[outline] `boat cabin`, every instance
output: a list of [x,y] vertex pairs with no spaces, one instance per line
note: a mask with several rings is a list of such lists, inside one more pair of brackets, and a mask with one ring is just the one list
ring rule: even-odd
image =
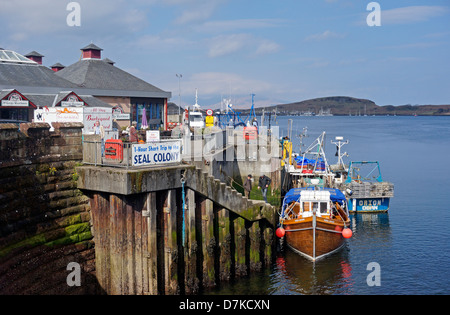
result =
[[286,195],[283,204],[282,215],[285,220],[288,220],[300,218],[307,218],[313,216],[332,219],[339,215],[339,213],[344,211],[346,200],[342,192],[336,189],[326,188],[322,188],[321,190],[317,190],[309,188],[297,188],[289,191]]
[[199,111],[192,111],[190,112],[189,113],[189,127],[192,128],[204,128],[205,126],[205,124],[202,113]]
[[331,206],[330,193],[329,191],[304,191],[301,196],[299,200],[290,204],[286,209],[287,215],[295,217],[311,217],[315,213],[317,217],[325,216],[329,217],[330,213]]

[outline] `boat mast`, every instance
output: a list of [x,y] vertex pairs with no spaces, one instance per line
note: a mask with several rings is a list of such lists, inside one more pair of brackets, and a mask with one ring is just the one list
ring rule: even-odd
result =
[[345,145],[349,143],[349,139],[344,142],[342,142],[344,137],[338,136],[334,139],[338,142],[333,142],[333,140],[330,142],[338,147],[337,148],[336,156],[338,156],[338,166],[342,166],[342,169],[345,170],[345,165],[342,158],[345,156],[349,156],[347,152],[341,154],[341,148]]

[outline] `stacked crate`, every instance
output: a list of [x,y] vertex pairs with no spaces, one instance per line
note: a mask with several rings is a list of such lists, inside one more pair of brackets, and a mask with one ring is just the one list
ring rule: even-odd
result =
[[350,183],[351,184],[346,187],[352,190],[352,197],[357,198],[367,198],[388,197],[394,197],[394,185],[389,182],[362,182],[360,183],[355,181]]

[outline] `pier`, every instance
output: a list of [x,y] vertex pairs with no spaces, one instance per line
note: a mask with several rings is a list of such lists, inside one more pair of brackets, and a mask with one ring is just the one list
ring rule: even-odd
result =
[[[114,294],[118,295],[139,294],[196,294],[226,282],[239,279],[269,266],[274,259],[275,249],[276,208],[260,200],[250,200],[218,178],[247,172],[244,164],[252,162],[236,155],[231,161],[221,160],[218,156],[231,156],[230,151],[240,150],[221,133],[218,137],[225,140],[221,146],[215,145],[202,158],[159,165],[132,166],[132,145],[123,145],[121,161],[111,161],[101,158],[100,141],[81,134],[82,123],[58,123],[54,132],[49,132],[49,124],[38,124],[6,125],[1,129],[2,151],[6,154],[1,165],[3,183],[8,183],[12,175],[18,185],[4,185],[2,192],[6,202],[3,208],[0,261],[2,267],[0,292],[42,294]],[[72,261],[82,266],[82,287],[68,287],[66,280],[68,272],[65,268]],[[30,197],[20,203],[11,200],[25,190]],[[49,278],[37,286],[30,285],[43,278]],[[269,160],[262,164],[269,166],[274,162]],[[243,150],[250,150],[247,142]]]
[[104,290],[110,294],[193,294],[204,288],[211,288],[221,282],[247,275],[252,271],[257,271],[270,264],[274,250],[273,232],[276,213],[274,207],[260,201],[251,201],[216,179],[194,166],[170,166],[162,168],[135,170],[124,170],[91,166],[78,167],[78,187],[89,197],[93,224],[94,241],[96,245],[97,279]]

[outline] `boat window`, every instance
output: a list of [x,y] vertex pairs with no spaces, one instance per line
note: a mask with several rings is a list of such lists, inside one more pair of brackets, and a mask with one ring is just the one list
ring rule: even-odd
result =
[[303,202],[303,211],[306,212],[311,211],[310,204],[310,202]]
[[320,205],[320,213],[322,214],[326,214],[327,212],[327,203],[325,202],[321,202]]
[[316,212],[317,213],[318,208],[318,204],[319,203],[315,202],[313,204],[313,212]]
[[198,122],[202,121],[203,120],[202,116],[192,115],[190,117],[191,121]]

